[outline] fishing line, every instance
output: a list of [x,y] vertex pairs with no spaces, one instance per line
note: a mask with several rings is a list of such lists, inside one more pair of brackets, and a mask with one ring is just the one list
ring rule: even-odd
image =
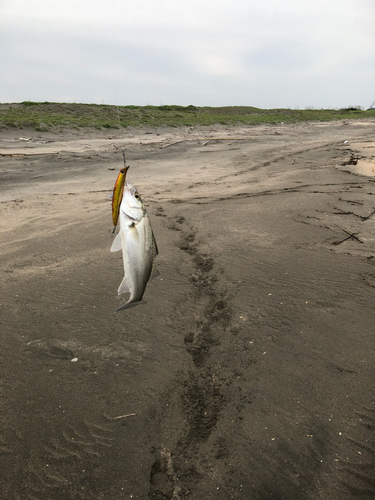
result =
[[116,104],[117,114],[119,126],[120,131],[121,130],[121,126],[119,110],[118,106],[117,89],[115,88]]

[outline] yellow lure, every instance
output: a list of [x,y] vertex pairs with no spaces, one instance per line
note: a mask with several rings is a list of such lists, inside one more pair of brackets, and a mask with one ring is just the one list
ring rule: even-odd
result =
[[[118,222],[119,214],[120,207],[123,195],[124,188],[126,176],[127,171],[129,167],[125,166],[125,167],[121,169],[114,186],[113,192],[112,203],[112,217],[114,226],[116,227]],[[124,162],[125,160],[125,154],[124,156]]]

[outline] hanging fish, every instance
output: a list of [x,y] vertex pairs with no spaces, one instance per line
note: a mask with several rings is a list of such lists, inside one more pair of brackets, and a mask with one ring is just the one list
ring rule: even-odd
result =
[[118,295],[128,292],[130,295],[128,301],[116,309],[115,312],[133,307],[139,304],[145,303],[142,299],[148,282],[156,277],[160,274],[154,266],[154,260],[158,253],[158,249],[146,209],[136,187],[129,182],[125,182],[123,190],[123,195],[119,211],[120,229],[111,247],[111,252],[122,250],[125,275],[118,289]]
[[112,198],[112,214],[113,224],[115,228],[117,226],[119,214],[120,206],[122,200],[125,182],[127,170],[130,168],[126,164],[125,152],[122,149],[124,161],[124,167],[121,169],[114,186]]

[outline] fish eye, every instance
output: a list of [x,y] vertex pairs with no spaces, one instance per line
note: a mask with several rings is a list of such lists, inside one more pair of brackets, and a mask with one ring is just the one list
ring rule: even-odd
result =
[[136,192],[135,197],[137,200],[141,198],[140,197]]

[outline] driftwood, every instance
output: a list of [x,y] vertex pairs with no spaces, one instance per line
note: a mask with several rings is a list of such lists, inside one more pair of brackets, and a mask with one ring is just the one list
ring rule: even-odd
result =
[[375,209],[374,211],[369,214],[369,215],[365,217],[361,217],[362,221],[364,221],[368,220],[371,216],[375,214]]
[[220,140],[218,141],[226,140],[230,141],[231,140],[251,140],[255,138],[249,137],[201,137],[196,140],[210,140],[208,141]]
[[349,235],[343,239],[332,243],[334,245],[338,245],[350,239],[354,239],[361,243],[363,243],[363,241],[359,239],[356,235],[360,233],[353,233],[344,229],[342,230]]
[[161,149],[177,144],[185,141],[187,139],[181,139],[183,140],[179,140],[165,145],[161,146]]
[[375,214],[375,210],[374,210],[367,216],[362,216],[355,213],[351,211],[345,211],[335,212],[332,214],[339,215],[353,215],[359,218],[363,221],[364,221],[368,220],[371,216]]
[[59,154],[59,152],[40,152],[38,153],[28,152],[26,153],[0,153],[0,156],[5,157],[11,157],[28,156],[47,155]]

